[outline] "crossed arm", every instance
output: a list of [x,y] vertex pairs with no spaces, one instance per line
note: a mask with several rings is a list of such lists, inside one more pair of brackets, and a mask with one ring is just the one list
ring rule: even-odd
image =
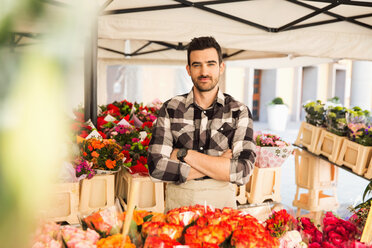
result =
[[[212,156],[204,154],[198,152],[193,150],[189,150],[187,155],[184,159],[187,164],[191,166],[187,180],[191,180],[205,176],[208,176],[217,180],[226,181],[230,181],[230,160],[232,157],[232,153],[231,149],[227,149],[221,156]],[[170,159],[179,161],[176,156],[179,149],[174,149],[171,154]]]

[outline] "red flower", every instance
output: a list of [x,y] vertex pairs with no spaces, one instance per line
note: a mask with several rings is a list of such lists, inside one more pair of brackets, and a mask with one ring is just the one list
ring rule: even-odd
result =
[[120,111],[119,107],[116,106],[112,104],[109,104],[107,107],[107,112],[111,115],[116,116],[120,115]]
[[106,139],[107,137],[105,136],[107,135],[100,131],[97,132],[103,137],[101,138]]
[[101,117],[97,117],[97,127],[100,131],[102,128],[102,126],[106,124],[107,122],[108,124],[108,122],[104,120],[105,116],[99,116]]
[[87,131],[83,130],[80,134],[79,136],[83,137],[84,138],[85,138],[89,135]]
[[149,140],[147,137],[140,143],[144,146],[148,146],[150,142],[150,138]]
[[141,165],[145,166],[147,163],[147,158],[142,156],[141,155],[138,161],[137,159],[137,165]]
[[147,127],[151,129],[153,125],[153,123],[149,121],[146,122],[145,121],[142,125],[142,129],[143,128]]

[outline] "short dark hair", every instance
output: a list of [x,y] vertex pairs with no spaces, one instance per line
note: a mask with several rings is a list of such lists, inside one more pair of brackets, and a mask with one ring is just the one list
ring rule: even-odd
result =
[[218,43],[213,37],[209,36],[210,37],[204,36],[206,37],[197,37],[192,39],[188,46],[187,53],[188,65],[190,65],[190,53],[195,50],[203,50],[209,48],[215,48],[217,52],[219,61],[219,64],[223,63],[222,62],[222,53],[220,45]]

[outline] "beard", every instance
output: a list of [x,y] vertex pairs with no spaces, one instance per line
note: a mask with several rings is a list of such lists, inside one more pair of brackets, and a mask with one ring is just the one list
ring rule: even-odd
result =
[[[198,89],[198,91],[202,92],[206,92],[210,91],[214,89],[218,83],[219,79],[219,75],[217,78],[213,78],[209,76],[200,76],[197,78],[192,78],[193,85]],[[199,81],[203,78],[209,78],[210,81],[209,82],[205,82]]]

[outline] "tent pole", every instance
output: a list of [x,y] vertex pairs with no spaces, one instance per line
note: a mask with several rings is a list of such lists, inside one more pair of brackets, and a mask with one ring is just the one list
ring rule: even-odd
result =
[[96,127],[97,125],[97,50],[98,28],[98,18],[95,14],[92,24],[92,28],[90,33],[87,38],[85,49],[85,56],[84,69],[85,73],[84,80],[84,111],[85,121],[91,120]]

